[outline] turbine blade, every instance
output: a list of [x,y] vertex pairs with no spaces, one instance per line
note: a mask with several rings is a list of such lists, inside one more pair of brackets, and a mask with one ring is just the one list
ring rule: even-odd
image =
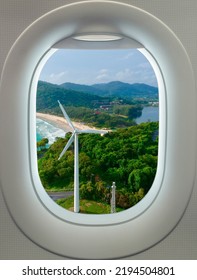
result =
[[59,161],[65,153],[72,143],[74,139],[74,133],[73,133],[66,145],[60,155],[58,159]]
[[72,131],[75,131],[75,128],[72,123],[70,119],[63,106],[60,102],[58,99],[58,101],[59,105],[62,112],[65,118],[69,125],[72,129]]
[[100,134],[104,134],[108,133],[108,132],[104,130],[99,130],[88,129],[84,130],[80,130],[77,132],[81,134],[82,133],[89,133]]

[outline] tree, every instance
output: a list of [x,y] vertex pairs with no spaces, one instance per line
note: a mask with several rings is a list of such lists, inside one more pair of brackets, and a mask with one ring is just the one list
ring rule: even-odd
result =
[[37,142],[37,150],[40,151],[46,149],[46,146],[49,142],[48,138],[45,138],[41,139],[41,140]]
[[[114,180],[117,186],[117,196],[120,191],[120,201],[125,205],[130,207],[139,201],[149,190],[153,182],[155,176],[157,165],[158,141],[157,135],[158,131],[158,123],[146,123],[126,128],[118,129],[103,136],[97,135],[80,135],[79,140],[79,163],[81,195],[89,199],[104,200],[106,201],[109,194],[107,187],[111,185]],[[73,147],[72,146],[58,162],[58,157],[65,146],[69,138],[69,133],[67,133],[64,139],[60,138],[50,146],[38,162],[40,176],[44,187],[49,188],[55,185],[62,188],[66,188],[73,185],[74,161]]]

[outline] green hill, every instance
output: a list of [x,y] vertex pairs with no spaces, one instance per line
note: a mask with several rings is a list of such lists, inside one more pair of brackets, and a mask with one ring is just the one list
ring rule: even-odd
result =
[[88,85],[83,85],[71,83],[66,83],[59,85],[62,87],[66,89],[75,90],[92,94],[94,94],[105,97],[117,97],[129,100],[130,102],[132,98],[140,97],[143,98],[147,97],[152,98],[158,98],[158,88],[145,84],[141,83],[137,83],[131,84],[118,81],[113,81],[108,83],[94,84],[90,86]]
[[38,113],[39,112],[51,112],[60,114],[61,113],[58,105],[57,99],[58,100],[65,106],[85,107],[90,108],[94,108],[95,106],[95,102],[101,102],[106,100],[105,98],[91,94],[90,94],[69,89],[65,89],[60,86],[53,84],[41,81],[38,82],[37,93],[37,102],[36,104]]
[[41,112],[46,113],[63,116],[57,101],[59,100],[63,105],[71,118],[97,127],[103,127],[111,129],[123,127],[127,127],[135,124],[134,119],[140,116],[142,111],[143,107],[139,104],[134,105],[129,102],[124,100],[120,100],[115,97],[104,97],[84,92],[71,89],[66,89],[60,86],[40,81],[38,83],[36,104],[37,108],[37,112]]
[[[85,199],[105,202],[109,203],[109,187],[115,180],[117,188],[117,206],[124,208],[128,208],[135,204],[149,191],[155,176],[157,165],[158,143],[158,123],[152,122],[130,127],[125,129],[119,129],[115,132],[111,132],[103,136],[95,134],[81,134],[79,137],[79,161],[80,183],[80,197]],[[38,162],[40,178],[44,187],[49,190],[54,189],[58,190],[63,189],[68,190],[73,188],[74,160],[73,144],[68,150],[62,158],[58,160],[60,154],[70,137],[69,133],[65,139],[60,138],[54,144],[50,146],[48,150]]]
[[61,87],[66,89],[73,90],[80,92],[83,92],[95,95],[102,96],[107,96],[107,91],[103,90],[93,86],[89,85],[84,85],[78,84],[67,82],[68,83],[64,83],[60,85]]

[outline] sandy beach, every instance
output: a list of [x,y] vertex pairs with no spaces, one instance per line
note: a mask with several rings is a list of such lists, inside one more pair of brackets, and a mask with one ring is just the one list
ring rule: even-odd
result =
[[[64,117],[60,117],[58,116],[48,114],[40,113],[37,112],[36,115],[36,117],[49,123],[53,125],[66,131],[66,132],[71,131],[72,131],[70,127],[66,121]],[[73,124],[77,129],[82,130],[89,129],[98,130],[94,127],[92,127],[82,124],[84,123],[76,122],[72,121]],[[106,130],[105,131],[106,133]]]

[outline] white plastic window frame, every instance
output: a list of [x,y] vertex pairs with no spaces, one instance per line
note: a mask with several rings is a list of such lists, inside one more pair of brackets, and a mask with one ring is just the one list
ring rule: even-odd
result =
[[[110,215],[107,219],[106,215],[86,215],[82,214],[78,215],[64,209],[52,201],[43,189],[43,187],[38,174],[37,157],[37,148],[35,144],[35,138],[36,132],[32,134],[36,129],[34,121],[30,121],[29,131],[31,140],[30,143],[30,155],[33,180],[33,185],[38,195],[45,207],[59,218],[73,223],[88,225],[106,225],[124,223],[122,222],[128,221],[128,215],[123,214],[123,212],[118,213],[115,215]],[[165,87],[161,72],[156,62],[152,56],[142,45],[127,38],[121,38],[127,42],[121,42],[121,47],[118,41],[118,46],[115,46],[116,48],[135,47],[139,47],[139,51],[143,54],[150,63],[155,73],[157,79],[160,99],[163,105],[160,109],[160,122],[163,128],[160,132],[160,136],[163,140],[159,147],[164,146],[165,132],[165,115],[166,104],[165,97]],[[156,176],[149,192],[143,200],[143,203],[139,203],[130,209],[129,218],[131,220],[138,216],[148,208],[156,197],[161,185],[162,175],[165,158],[164,149],[159,149],[158,154],[159,161]],[[30,87],[30,91],[35,92],[35,88],[38,82],[38,78],[42,69],[46,62],[57,50],[55,47],[61,45],[61,48],[66,48],[68,43],[72,42],[72,47],[87,49],[94,48],[94,44],[90,47],[90,43],[82,44],[78,42],[76,47],[71,37],[56,44],[52,47],[39,63],[34,74],[32,83]],[[36,103],[35,98],[35,94],[30,94],[31,100],[30,98],[29,107],[30,114],[35,120],[35,106],[31,105]],[[106,44],[101,44],[102,49],[107,48],[114,47],[114,41]]]
[[[38,245],[56,254],[74,258],[96,259],[119,258],[138,253],[156,244],[170,233],[177,224],[183,215],[191,195],[195,174],[195,148],[196,138],[195,87],[192,69],[187,53],[179,40],[171,30],[161,21],[145,11],[129,5],[111,1],[85,1],[61,7],[43,16],[26,29],[13,46],[6,60],[1,80],[0,105],[0,119],[7,120],[0,123],[0,179],[4,197],[9,211],[15,222],[25,235]],[[150,60],[158,79],[160,96],[159,152],[157,173],[152,187],[144,199],[135,206],[120,213],[105,215],[89,215],[72,213],[59,207],[48,196],[41,185],[36,164],[36,101],[36,90],[37,82],[42,66],[51,54],[50,49],[61,40],[84,34],[113,34],[133,39],[145,47],[145,54]]]

